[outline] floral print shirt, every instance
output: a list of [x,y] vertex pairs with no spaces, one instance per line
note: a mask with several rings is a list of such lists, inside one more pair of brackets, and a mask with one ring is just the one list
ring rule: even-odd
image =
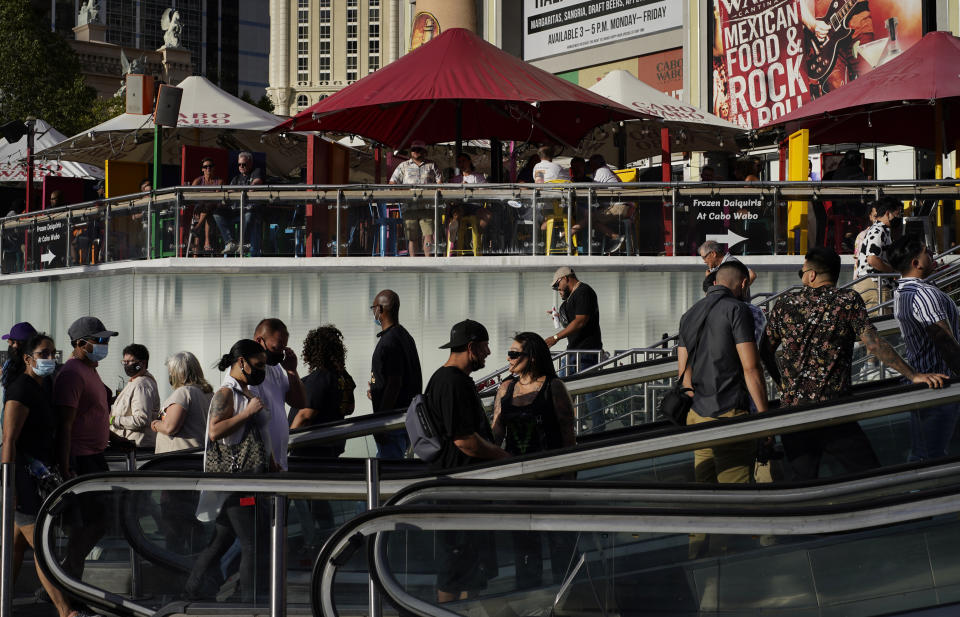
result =
[[863,300],[856,291],[830,285],[817,288],[808,287],[780,299],[770,312],[761,345],[768,345],[775,350],[782,377],[781,403],[785,406],[830,400],[844,394],[850,389],[852,356],[855,341],[872,328]]

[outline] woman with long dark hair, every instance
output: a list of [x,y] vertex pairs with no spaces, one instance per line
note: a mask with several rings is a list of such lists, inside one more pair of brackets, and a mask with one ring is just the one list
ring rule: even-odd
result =
[[[563,382],[558,378],[549,348],[541,336],[532,332],[522,332],[515,335],[507,354],[511,376],[500,385],[494,404],[493,431],[495,443],[500,444],[512,455],[521,456],[575,445],[575,416],[572,400]],[[543,570],[541,533],[533,532],[513,532],[513,540],[517,589],[541,586]],[[571,560],[575,541],[569,534],[551,534],[549,544],[553,582],[560,582]]]
[[[266,350],[256,341],[244,339],[234,344],[229,352],[222,356],[216,367],[221,371],[230,370],[210,403],[205,440],[204,469],[210,471],[221,447],[232,448],[240,468],[236,472],[261,473],[278,468],[272,458],[268,432],[265,427],[270,420],[261,400],[253,396],[249,388],[263,383],[266,373]],[[215,520],[215,532],[210,544],[200,553],[186,584],[185,595],[189,600],[213,596],[220,581],[219,560],[237,539],[240,543],[241,557],[239,566],[241,601],[247,603],[255,601],[255,588],[264,590],[267,574],[266,565],[269,561],[265,551],[267,513],[260,498],[244,493],[216,493],[202,496],[198,514],[200,520]],[[240,463],[240,459],[251,462],[252,466]]]
[[[26,542],[33,548],[36,517],[43,498],[41,485],[45,478],[49,483],[51,472],[55,472],[57,419],[52,402],[52,385],[50,377],[56,368],[55,344],[47,334],[37,333],[20,346],[21,357],[12,359],[21,374],[7,386],[3,423],[2,463],[15,463],[15,484],[14,543]],[[63,593],[49,582],[37,564],[37,574],[41,583],[57,610],[60,617],[77,616],[80,612],[72,611]],[[15,573],[19,568],[19,560],[15,565]]]

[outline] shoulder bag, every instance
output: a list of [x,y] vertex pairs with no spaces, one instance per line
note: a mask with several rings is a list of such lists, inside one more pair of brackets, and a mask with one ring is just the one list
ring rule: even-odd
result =
[[675,382],[662,398],[658,407],[658,413],[676,426],[686,426],[688,414],[692,406],[693,398],[687,393],[693,393],[693,389],[684,387],[683,380],[685,374],[693,363],[695,350],[699,343],[708,316],[715,305],[723,298],[723,294],[718,294],[717,298],[711,302],[704,312],[704,316],[697,330],[697,334],[692,346],[688,348],[688,354],[684,369]]
[[[255,420],[251,418],[244,424],[243,435],[239,443],[235,444],[224,443],[222,439],[207,442],[204,471],[214,473],[265,473],[268,468],[268,458],[266,448]],[[241,391],[242,395],[246,398],[251,398]]]

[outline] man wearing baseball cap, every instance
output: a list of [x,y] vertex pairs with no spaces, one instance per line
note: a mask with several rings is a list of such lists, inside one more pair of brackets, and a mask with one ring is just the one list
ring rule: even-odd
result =
[[[110,409],[109,392],[97,372],[98,363],[107,357],[111,337],[115,337],[119,333],[107,329],[97,317],[86,316],[75,320],[67,330],[73,352],[54,380],[53,400],[60,423],[58,438],[59,466],[65,478],[108,471],[108,466],[103,453],[110,439],[109,422]],[[77,503],[79,519],[69,535],[64,569],[78,578],[82,575],[85,557],[105,532],[106,513],[103,504],[97,496],[78,496]]]
[[[0,338],[6,340],[8,345],[8,353],[7,358],[0,370],[0,384],[4,389],[3,403],[6,401],[6,388],[11,383],[23,372],[24,366],[22,362],[15,362],[14,359],[20,358],[22,346],[33,336],[37,333],[34,327],[28,322],[21,322],[14,325],[9,332]],[[0,407],[0,418],[2,418],[2,407]]]
[[[579,280],[572,268],[565,266],[557,269],[552,278],[552,288],[558,291],[563,302],[557,312],[557,317],[563,328],[558,332],[545,338],[547,345],[551,348],[564,338],[568,338],[567,351],[584,350],[601,350],[603,345],[599,319],[598,299],[594,290],[588,285]],[[598,363],[598,353],[580,354],[576,357],[568,359],[575,369],[569,372],[573,373]]]
[[[426,184],[442,184],[443,180],[440,170],[435,163],[426,159],[427,150],[424,141],[413,141],[409,149],[410,159],[404,161],[397,166],[389,180],[389,184],[419,185]],[[423,239],[422,251],[425,256],[431,256],[434,246],[434,240],[435,234],[433,208],[428,209],[416,204],[412,204],[404,208],[404,223],[408,244],[409,256],[416,256],[416,246],[418,240]]]
[[[424,393],[429,412],[443,442],[442,450],[433,463],[434,469],[443,470],[509,457],[507,452],[493,444],[493,435],[482,404],[470,374],[484,367],[485,358],[490,354],[487,329],[478,322],[467,319],[452,326],[449,342],[439,348],[451,350],[447,362],[432,375]],[[487,580],[496,573],[491,562],[496,560],[482,550],[490,545],[480,536],[457,532],[439,532],[441,565],[438,569],[437,591],[439,603],[468,598],[470,593],[485,588]]]

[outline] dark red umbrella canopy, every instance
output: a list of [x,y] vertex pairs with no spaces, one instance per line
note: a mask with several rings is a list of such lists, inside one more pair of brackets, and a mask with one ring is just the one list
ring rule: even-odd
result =
[[[901,55],[828,94],[805,105],[768,126],[781,126],[789,133],[805,128],[810,130],[810,143],[886,143],[933,149],[938,131],[944,136],[945,150],[950,150],[960,137],[960,40],[947,32],[931,32]],[[936,123],[935,101],[940,101],[943,109],[943,122]]]
[[396,148],[408,146],[413,139],[433,143],[455,140],[458,109],[462,119],[461,139],[496,139],[549,142],[574,145],[593,128],[610,121],[655,117],[627,108],[531,65],[503,51],[465,29],[451,29],[401,58],[299,113],[273,130],[322,131],[356,134]]

